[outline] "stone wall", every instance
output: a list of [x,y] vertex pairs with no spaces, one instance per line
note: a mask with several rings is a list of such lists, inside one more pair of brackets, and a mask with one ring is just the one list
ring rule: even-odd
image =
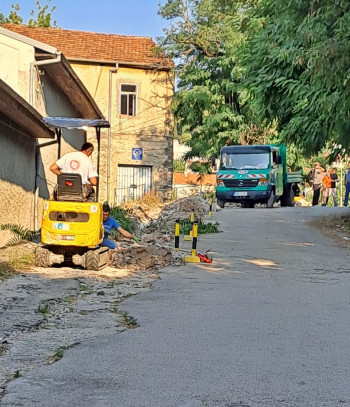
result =
[[[170,111],[170,104],[173,94],[173,76],[167,71],[148,70],[119,66],[117,72],[110,75],[110,67],[96,65],[90,65],[74,62],[72,65],[77,74],[94,98],[105,117],[109,119],[109,110],[111,114],[110,120],[111,130],[102,129],[100,164],[100,201],[108,200],[113,205],[114,193],[118,186],[118,165],[143,166],[152,166],[152,183],[153,191],[159,194],[165,200],[169,200],[171,196],[173,169],[173,146],[172,117]],[[137,85],[137,103],[135,116],[120,115],[120,84],[132,84]],[[138,147],[143,149],[143,160],[132,160],[132,148]],[[111,144],[110,177],[108,177],[108,137]],[[93,134],[88,141],[95,142]],[[96,160],[95,153],[92,160]],[[110,92],[112,96],[109,102]]]

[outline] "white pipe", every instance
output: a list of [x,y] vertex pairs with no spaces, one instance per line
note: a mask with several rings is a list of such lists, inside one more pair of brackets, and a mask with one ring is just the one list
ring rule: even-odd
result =
[[116,62],[115,66],[116,67],[109,70],[109,89],[108,110],[108,120],[110,125],[108,129],[108,136],[107,157],[107,181],[106,186],[107,190],[106,192],[107,202],[110,203],[110,175],[111,169],[110,171],[111,163],[111,143],[112,113],[111,114],[112,108],[112,75],[113,73],[117,73],[119,64]]
[[[30,62],[30,72],[29,95],[29,101],[30,105],[34,107],[34,96],[33,98],[34,92],[33,90],[34,84],[35,68],[38,66],[48,65],[57,63],[61,62],[61,54],[59,51],[56,55],[56,58],[52,59]],[[37,187],[35,191],[34,198],[34,231],[38,230],[39,224],[38,218],[39,194],[39,188]],[[35,174],[36,179],[38,174]]]
[[56,53],[57,57],[53,59],[44,60],[40,61],[35,61],[30,63],[30,74],[29,95],[29,102],[34,108],[33,93],[35,71],[35,67],[37,66],[48,65],[57,63],[61,62],[61,52],[58,52],[60,53]]

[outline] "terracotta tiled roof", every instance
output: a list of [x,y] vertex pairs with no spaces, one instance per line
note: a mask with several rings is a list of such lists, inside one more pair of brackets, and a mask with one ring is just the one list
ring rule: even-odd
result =
[[157,66],[164,68],[169,68],[173,66],[173,61],[164,56],[155,56],[151,51],[157,46],[150,37],[129,36],[112,34],[105,34],[55,28],[31,27],[23,25],[11,24],[4,24],[2,27],[33,39],[55,47],[64,54],[67,59],[95,60],[100,61],[123,62],[134,64]]

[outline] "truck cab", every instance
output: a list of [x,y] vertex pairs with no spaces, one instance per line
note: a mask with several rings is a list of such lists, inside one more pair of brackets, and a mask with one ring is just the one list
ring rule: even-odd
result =
[[[256,145],[242,146],[238,146],[226,146],[221,149],[220,156],[220,166],[217,175],[217,184],[216,193],[218,205],[223,208],[226,202],[236,202],[241,203],[242,207],[254,207],[254,203],[261,203],[266,204],[269,209],[273,207],[274,202],[281,200],[282,206],[290,206],[294,205],[295,182],[289,183],[286,166],[286,149],[284,145],[279,146],[275,145]],[[300,177],[296,177],[297,182],[301,182],[301,173]]]

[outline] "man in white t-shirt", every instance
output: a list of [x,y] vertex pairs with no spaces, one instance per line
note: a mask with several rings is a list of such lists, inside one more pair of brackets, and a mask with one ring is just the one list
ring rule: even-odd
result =
[[84,143],[80,151],[71,152],[66,154],[58,160],[53,164],[51,165],[50,170],[58,176],[64,173],[76,173],[81,175],[82,179],[83,188],[87,198],[90,196],[93,191],[92,186],[96,186],[97,182],[98,174],[90,158],[91,155],[94,150],[93,144],[89,143]]

